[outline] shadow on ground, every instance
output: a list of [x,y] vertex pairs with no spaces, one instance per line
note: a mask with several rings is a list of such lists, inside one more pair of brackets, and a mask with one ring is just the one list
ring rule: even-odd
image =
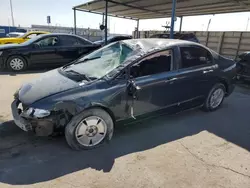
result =
[[[205,130],[250,151],[250,128],[249,124],[250,120],[249,112],[250,106],[250,96],[239,93],[234,93],[217,112],[207,113],[197,110],[182,113],[177,115],[169,116],[163,116],[138,123],[125,127],[117,128],[113,140],[108,144],[93,150],[77,152],[69,149],[63,137],[59,137],[51,139],[45,138],[38,138],[20,131],[12,122],[8,122],[1,126],[0,131],[0,167],[0,182],[15,185],[25,185],[47,181],[81,170],[88,168],[109,172],[112,168],[116,159],[125,155],[141,151],[145,151],[166,143],[197,134]],[[23,142],[14,143],[16,138]],[[6,144],[13,142],[11,145]]]

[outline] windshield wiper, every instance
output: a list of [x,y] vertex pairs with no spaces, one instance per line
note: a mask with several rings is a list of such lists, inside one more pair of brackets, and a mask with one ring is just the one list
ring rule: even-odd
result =
[[78,64],[88,61],[97,59],[101,58],[101,56],[97,56],[99,57],[87,58],[81,61],[74,63],[75,64],[73,65]]
[[76,71],[72,70],[68,70],[64,72],[68,74],[73,74],[73,76],[77,76],[82,80],[92,81],[91,80],[88,76],[87,76],[84,74],[82,74]]

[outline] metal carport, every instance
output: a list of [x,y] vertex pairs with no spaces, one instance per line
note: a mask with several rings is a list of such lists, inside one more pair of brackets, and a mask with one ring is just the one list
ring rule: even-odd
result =
[[76,11],[80,11],[93,13],[98,14],[105,15],[105,42],[107,39],[107,16],[117,17],[135,20],[137,20],[137,28],[139,32],[139,20],[143,19],[147,19],[162,18],[171,17],[171,26],[170,37],[173,38],[174,21],[175,17],[180,17],[182,22],[182,16],[187,16],[201,15],[214,14],[240,12],[250,11],[250,0],[178,0],[178,4],[176,0],[95,0],[73,7],[74,13],[74,26],[76,32]]

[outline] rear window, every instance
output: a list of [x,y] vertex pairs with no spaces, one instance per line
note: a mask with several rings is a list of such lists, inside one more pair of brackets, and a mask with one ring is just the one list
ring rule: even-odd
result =
[[182,47],[180,48],[181,52],[182,63],[181,68],[186,68],[198,66],[210,63],[212,63],[213,59],[211,54],[209,51],[204,48],[196,46],[191,46],[193,47]]
[[82,39],[81,39],[77,37],[73,36],[69,36],[65,35],[66,36],[60,36],[61,42],[62,45],[69,46],[85,45],[89,45],[91,43],[86,40]]

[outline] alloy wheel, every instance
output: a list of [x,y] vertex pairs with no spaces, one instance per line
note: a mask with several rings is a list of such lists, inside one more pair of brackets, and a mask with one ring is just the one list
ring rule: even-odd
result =
[[75,136],[77,141],[82,145],[86,147],[90,147],[97,145],[105,138],[107,131],[107,126],[104,120],[99,117],[95,116],[89,116],[81,121],[78,125],[75,132]]
[[22,70],[24,67],[24,63],[22,59],[18,58],[13,58],[10,62],[10,67],[14,70],[19,71],[17,70]]
[[223,99],[225,94],[223,89],[221,88],[217,88],[212,94],[210,100],[210,105],[213,109],[218,107],[221,103]]

